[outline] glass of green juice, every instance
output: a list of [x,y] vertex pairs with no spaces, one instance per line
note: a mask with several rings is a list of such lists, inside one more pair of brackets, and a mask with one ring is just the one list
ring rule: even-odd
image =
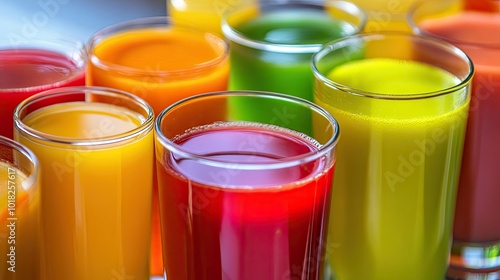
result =
[[[336,178],[333,186],[331,215],[327,249],[329,279],[348,280],[368,279],[373,280],[441,280],[445,277],[450,249],[453,218],[470,97],[470,85],[474,70],[472,63],[464,52],[445,41],[412,34],[392,32],[355,35],[329,43],[313,57],[312,68],[315,76],[314,102],[331,112],[337,119],[342,129],[343,142],[338,144]],[[400,45],[411,46],[405,53],[395,51]]]
[[[341,1],[260,1],[258,5],[248,5],[225,14],[222,20],[222,32],[230,42],[230,58],[231,68],[229,78],[229,90],[255,90],[281,93],[299,97],[312,101],[313,75],[310,65],[312,55],[320,50],[323,44],[333,40],[358,33],[363,29],[365,22],[364,13],[355,5],[349,2]],[[259,104],[245,102],[240,109],[240,114],[262,114],[264,119],[268,119],[273,113],[271,108],[263,107]],[[297,121],[296,129],[301,130],[310,127],[311,117],[304,117],[301,121]],[[287,112],[291,115],[303,115],[303,112]]]

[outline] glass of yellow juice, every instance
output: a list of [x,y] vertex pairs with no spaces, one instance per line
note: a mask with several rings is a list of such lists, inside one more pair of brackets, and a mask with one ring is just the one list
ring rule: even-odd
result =
[[5,280],[28,279],[40,279],[41,250],[40,215],[39,162],[34,154],[24,146],[8,138],[0,136],[0,279]]
[[[461,50],[446,42],[417,35],[391,32],[385,33],[363,34],[331,42],[314,56],[312,66],[315,74],[314,101],[328,110],[337,118],[342,131],[343,142],[338,145],[336,178],[333,186],[332,207],[327,251],[332,279],[347,280],[369,279],[374,280],[440,280],[445,277],[450,249],[452,224],[470,97],[470,84],[474,71],[471,61]],[[404,53],[393,51],[402,44],[412,47]]]
[[[414,4],[420,2],[417,0],[351,0],[351,2],[362,8],[366,13],[368,20],[366,25],[364,31],[368,33],[375,32],[396,31],[411,32],[411,28],[406,17],[408,12]],[[457,7],[460,6],[462,1],[458,0],[454,0]],[[474,1],[478,0],[471,0]]]
[[42,179],[41,206],[43,225],[44,262],[42,279],[60,280],[75,279],[149,279],[149,263],[151,228],[151,209],[153,170],[153,129],[154,114],[152,108],[144,101],[134,95],[110,87],[65,87],[42,92],[24,100],[14,111],[14,138],[30,149],[38,156],[44,175]]
[[221,20],[224,15],[225,14],[239,8],[252,6],[257,4],[260,1],[254,0],[215,0],[217,1],[209,0],[166,0],[167,8],[167,14],[176,22],[184,22],[204,29],[217,34],[222,35],[221,26]]

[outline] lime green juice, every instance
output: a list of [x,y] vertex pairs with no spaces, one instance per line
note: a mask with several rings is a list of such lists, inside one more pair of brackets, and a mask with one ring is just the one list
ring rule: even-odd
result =
[[[385,58],[375,58],[349,62],[334,69],[326,75],[331,81],[353,89],[350,93],[327,86],[316,80],[314,101],[332,113],[339,123],[342,135],[337,148],[337,168],[333,191],[329,238],[326,249],[333,273],[338,280],[443,280],[446,270],[451,238],[451,231],[469,100],[469,96],[465,88],[446,94],[435,94],[442,90],[451,88],[461,83],[457,77],[436,67],[418,62]],[[429,98],[414,98],[420,94]]]

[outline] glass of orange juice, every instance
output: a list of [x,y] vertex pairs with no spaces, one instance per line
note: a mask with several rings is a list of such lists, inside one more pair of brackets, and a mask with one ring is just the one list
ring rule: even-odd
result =
[[111,87],[127,91],[144,99],[152,106],[156,114],[174,102],[198,93],[223,90],[227,89],[229,68],[228,45],[223,38],[212,33],[200,30],[188,25],[181,26],[180,24],[172,25],[171,19],[167,17],[150,17],[124,22],[113,25],[96,32],[89,40],[87,45],[89,60],[86,79],[87,85]]
[[44,187],[41,191],[43,228],[44,260],[42,279],[60,280],[77,279],[149,279],[149,265],[151,226],[151,208],[153,168],[153,110],[146,102],[134,95],[119,90],[101,87],[65,87],[42,92],[26,99],[14,111],[14,138],[37,154],[44,173],[41,183]]
[[27,279],[40,279],[40,244],[41,236],[39,232],[40,228],[40,207],[39,166],[36,156],[24,146],[8,138],[0,136],[0,279],[4,280]]
[[[169,17],[152,17],[123,22],[100,30],[91,37],[88,43],[88,52],[89,60],[86,83],[89,85],[110,87],[124,90],[142,98],[152,106],[156,114],[176,101],[186,97],[205,92],[227,90],[229,71],[228,44],[220,37],[212,33],[200,30],[188,25],[183,25],[178,21],[174,27]],[[153,275],[163,275],[161,251],[161,244],[156,187],[153,197],[153,217],[151,269]],[[217,115],[221,110],[213,108],[212,112]]]

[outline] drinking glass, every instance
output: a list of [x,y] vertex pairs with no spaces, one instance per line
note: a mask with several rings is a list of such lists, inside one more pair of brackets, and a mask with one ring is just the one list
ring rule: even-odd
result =
[[33,151],[38,157],[43,171],[41,196],[43,225],[44,263],[42,279],[60,280],[75,279],[134,279],[149,280],[150,272],[151,209],[154,147],[153,134],[154,115],[152,109],[146,102],[131,94],[111,88],[85,87],[65,87],[42,92],[25,99],[14,111],[15,139]]
[[[323,109],[305,100],[276,93],[245,91],[228,91],[203,94],[181,100],[161,112],[155,123],[156,143],[155,141],[165,274],[170,279],[237,279],[241,280],[260,279],[322,279],[326,234],[335,161],[335,148],[339,135],[339,128],[334,118]],[[239,107],[233,105],[246,101],[259,103],[273,111],[266,119],[238,114]],[[314,133],[292,129],[290,125],[303,117],[299,114],[287,114],[291,110],[313,115]],[[220,116],[210,114],[214,104],[227,104]]]
[[[390,32],[356,35],[330,43],[314,56],[312,66],[315,74],[314,101],[335,115],[342,129],[343,140],[338,146],[338,166],[334,183],[330,226],[328,255],[332,277],[341,280],[369,279],[374,280],[442,280],[445,276],[450,249],[452,224],[470,96],[470,83],[473,72],[472,63],[464,53],[454,46],[443,41],[411,34]],[[404,53],[395,51],[401,44],[413,47]]]
[[[214,34],[177,21],[173,26],[171,18],[163,17],[152,17],[123,22],[103,29],[95,33],[88,42],[89,64],[87,78],[87,85],[110,87],[120,89],[134,94],[147,101],[153,108],[156,115],[172,103],[186,97],[205,92],[227,90],[229,70],[228,45],[222,38]],[[151,269],[153,274],[162,275],[160,230],[157,197],[155,186],[153,197],[153,219]],[[211,114],[217,114],[219,110],[215,106]]]

